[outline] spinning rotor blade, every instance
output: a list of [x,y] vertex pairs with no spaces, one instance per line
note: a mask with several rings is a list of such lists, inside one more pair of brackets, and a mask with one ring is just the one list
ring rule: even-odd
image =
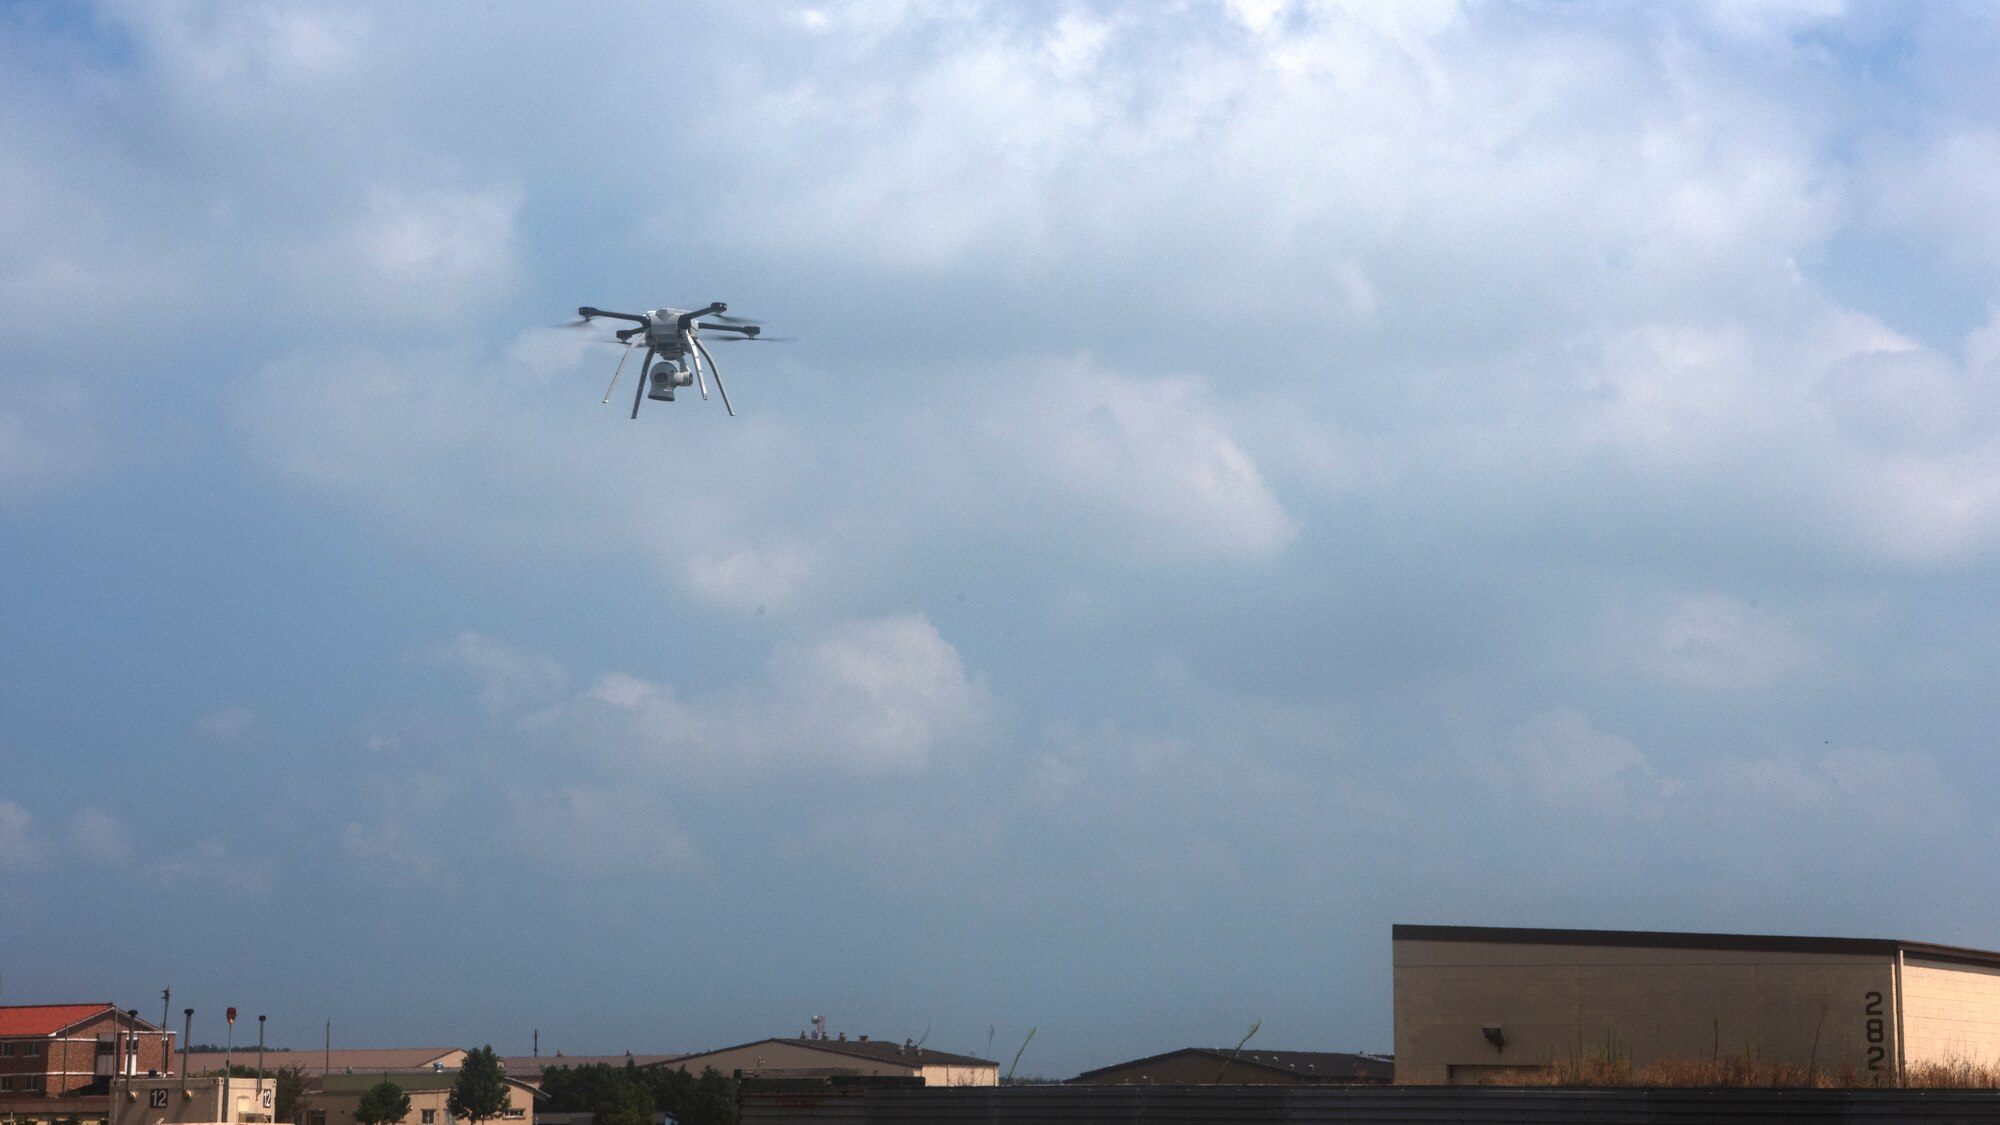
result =
[[759,335],[755,336],[738,336],[720,337],[715,341],[722,343],[762,342],[794,342],[800,339],[799,337],[777,337]]
[[706,318],[726,323],[739,324],[751,324],[753,322],[744,318],[720,313],[708,314]]

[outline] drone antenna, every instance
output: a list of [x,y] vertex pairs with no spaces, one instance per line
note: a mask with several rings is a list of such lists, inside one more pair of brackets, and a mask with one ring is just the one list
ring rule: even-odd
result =
[[606,393],[602,401],[607,404],[622,372],[622,369],[637,343],[628,343],[614,371],[614,376],[607,388]]
[[733,405],[731,405],[718,367],[710,354],[697,336],[693,342],[701,355],[707,358],[708,365],[714,374],[718,391],[730,416],[734,417]]

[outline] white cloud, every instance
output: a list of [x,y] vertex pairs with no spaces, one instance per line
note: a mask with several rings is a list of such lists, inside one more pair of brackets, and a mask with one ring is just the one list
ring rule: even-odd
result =
[[[1185,378],[1137,379],[1101,372],[1082,362],[1060,364],[1006,391],[1014,406],[1002,406],[990,413],[998,444],[992,456],[1009,460],[1030,489],[1019,500],[1037,496],[1077,505],[1073,526],[1118,529],[1121,538],[1147,552],[1204,557],[1264,557],[1285,546],[1297,527],[1270,491],[1256,465],[1215,410],[1201,381]],[[1005,481],[1009,469],[995,465],[996,478]],[[1005,497],[988,497],[988,503],[1003,507]]]
[[471,631],[461,633],[450,642],[421,652],[420,659],[469,674],[480,684],[479,698],[482,705],[491,714],[509,714],[553,704],[567,692],[568,673],[559,660]]
[[1594,664],[1604,660],[1620,672],[1632,672],[1675,686],[1722,692],[1758,692],[1814,670],[1823,660],[1814,646],[1806,642],[1780,612],[1722,594],[1675,595],[1645,609],[1615,610],[1604,621],[1602,650],[1585,655]]
[[269,858],[247,858],[238,856],[228,844],[219,838],[210,837],[200,841],[188,850],[167,856],[148,865],[147,876],[171,885],[188,884],[211,884],[232,891],[262,893],[272,890],[276,882],[276,864]]
[[630,786],[572,785],[519,791],[512,798],[509,828],[513,849],[532,859],[568,869],[582,877],[607,880],[699,869],[702,861],[694,842],[663,808],[658,797]]
[[638,769],[653,777],[691,776],[710,782],[804,770],[916,772],[940,757],[960,754],[983,739],[990,706],[984,686],[966,674],[956,650],[921,616],[896,616],[838,623],[811,637],[779,645],[759,680],[716,694],[684,699],[673,687],[622,674],[605,675],[588,691],[538,719],[579,751],[615,770]]
[[102,865],[122,865],[132,857],[131,832],[117,815],[100,809],[83,808],[70,815],[68,827],[70,845],[84,856]]
[[39,866],[44,856],[44,847],[34,832],[32,815],[16,802],[0,799],[0,872],[20,874]]
[[198,728],[209,737],[224,741],[236,741],[250,733],[259,724],[259,716],[253,709],[242,706],[227,706],[204,714],[197,721]]
[[1682,782],[1659,774],[1638,747],[1622,737],[1598,730],[1587,717],[1571,709],[1544,712],[1524,722],[1493,748],[1478,757],[1475,768],[1488,783],[1504,792],[1518,793],[1538,803],[1605,817],[1657,816],[1682,787]]

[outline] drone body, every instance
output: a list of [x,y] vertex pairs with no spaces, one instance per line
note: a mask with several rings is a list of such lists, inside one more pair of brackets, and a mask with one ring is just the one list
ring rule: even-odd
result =
[[702,329],[734,334],[724,340],[759,341],[762,327],[724,315],[728,306],[716,301],[705,308],[694,310],[669,308],[653,309],[641,314],[609,311],[586,306],[578,310],[583,325],[598,317],[634,322],[637,327],[616,331],[616,341],[626,346],[605,397],[607,403],[631,352],[642,345],[646,348],[631,414],[634,419],[643,400],[674,402],[676,388],[697,385],[704,400],[708,398],[707,379],[711,374],[729,415],[735,416],[716,363],[700,337]]

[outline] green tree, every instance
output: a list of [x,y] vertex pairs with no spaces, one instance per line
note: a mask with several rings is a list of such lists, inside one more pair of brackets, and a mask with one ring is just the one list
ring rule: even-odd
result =
[[635,1078],[626,1078],[607,1086],[597,1103],[592,1107],[593,1125],[651,1125],[655,1111],[654,1101],[648,1089]]
[[409,1114],[411,1107],[410,1097],[402,1088],[393,1082],[385,1080],[371,1087],[363,1093],[354,1112],[355,1121],[360,1125],[393,1125],[403,1120]]
[[474,1124],[501,1116],[509,1106],[508,1088],[502,1076],[498,1059],[490,1045],[468,1051],[447,1101],[447,1111],[451,1116],[468,1120]]
[[680,1116],[684,1125],[738,1125],[738,1084],[736,1080],[722,1074],[713,1067],[706,1067],[694,1081],[685,1114]]

